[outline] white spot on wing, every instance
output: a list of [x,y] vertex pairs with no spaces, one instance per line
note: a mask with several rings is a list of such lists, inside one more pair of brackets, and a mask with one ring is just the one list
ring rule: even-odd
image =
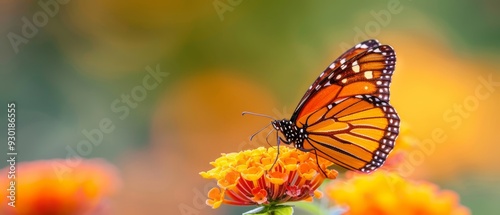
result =
[[345,84],[346,82],[347,84],[347,79],[345,77],[344,80],[343,78],[341,82]]
[[364,74],[365,78],[370,79],[374,78],[373,77],[373,71],[366,71]]
[[360,70],[360,66],[356,64],[355,66],[353,62],[352,66],[353,64],[352,69],[355,73],[358,73]]

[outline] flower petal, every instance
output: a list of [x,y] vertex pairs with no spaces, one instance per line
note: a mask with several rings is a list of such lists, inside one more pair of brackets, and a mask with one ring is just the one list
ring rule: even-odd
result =
[[288,181],[288,174],[280,172],[268,172],[270,173],[266,174],[267,179],[273,184],[277,185],[281,185],[286,182]]
[[210,206],[214,209],[220,207],[221,203],[222,204],[224,197],[224,191],[220,192],[222,191],[218,188],[212,188],[208,193],[208,198],[210,198],[206,200],[206,204]]
[[264,189],[262,189],[257,187],[252,190],[253,197],[251,199],[258,204],[263,204],[267,202],[267,191]]

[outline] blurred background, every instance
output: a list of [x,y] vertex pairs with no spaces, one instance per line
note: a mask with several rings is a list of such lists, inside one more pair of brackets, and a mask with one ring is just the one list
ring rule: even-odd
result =
[[[204,1],[126,1],[107,0],[25,1],[3,0],[0,4],[0,105],[15,101],[17,109],[17,145],[19,161],[72,157],[75,151],[83,158],[103,158],[116,165],[123,181],[122,189],[111,199],[113,214],[231,214],[249,209],[224,206],[214,210],[205,205],[206,193],[216,183],[201,178],[197,173],[211,169],[209,163],[224,152],[231,152],[268,145],[261,134],[251,143],[247,137],[269,123],[268,119],[241,115],[242,110],[272,115],[277,118],[289,118],[306,89],[329,64],[346,49],[366,39],[374,38],[395,48],[398,61],[391,88],[391,102],[404,122],[419,141],[421,148],[411,156],[412,164],[406,167],[405,177],[431,181],[443,188],[456,191],[464,204],[475,214],[491,214],[499,210],[500,188],[499,123],[500,93],[500,2],[491,0],[469,1],[413,1],[409,0],[305,2],[222,0]],[[89,149],[79,145],[82,141],[94,142]],[[1,141],[0,152],[7,151],[6,141]],[[0,130],[6,131],[6,123],[0,123]],[[0,139],[6,140],[6,132],[1,132]],[[2,122],[6,122],[6,114],[1,114]],[[0,168],[7,166],[7,162],[0,162]]]

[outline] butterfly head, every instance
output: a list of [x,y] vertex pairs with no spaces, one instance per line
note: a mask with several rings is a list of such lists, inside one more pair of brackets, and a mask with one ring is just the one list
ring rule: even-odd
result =
[[272,124],[275,129],[281,133],[284,137],[285,138],[281,140],[287,144],[294,143],[295,147],[300,149],[301,147],[302,149],[304,139],[307,138],[307,134],[305,132],[304,128],[298,128],[292,121],[285,119],[281,120],[276,120],[272,121]]

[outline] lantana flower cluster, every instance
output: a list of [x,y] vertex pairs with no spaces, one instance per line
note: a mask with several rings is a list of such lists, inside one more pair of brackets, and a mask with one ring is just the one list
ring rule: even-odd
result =
[[281,146],[278,153],[277,148],[261,148],[234,153],[224,154],[210,164],[215,168],[199,174],[206,179],[215,179],[218,186],[211,189],[208,194],[209,199],[205,202],[213,208],[218,208],[222,203],[233,205],[259,205],[270,206],[288,202],[306,200],[310,201],[315,197],[321,197],[322,193],[317,189],[325,179],[334,179],[339,175],[337,171],[328,169],[333,163],[321,158],[317,159],[314,153],[303,152],[297,149]]

